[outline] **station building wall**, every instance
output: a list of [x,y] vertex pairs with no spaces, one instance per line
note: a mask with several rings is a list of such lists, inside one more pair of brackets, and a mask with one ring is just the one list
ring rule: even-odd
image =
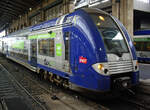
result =
[[58,17],[67,13],[73,12],[74,10],[74,3],[73,5],[74,0],[44,0],[42,3],[37,6],[33,8],[29,8],[29,11],[24,13],[24,14],[18,16],[18,19],[14,20],[12,20],[12,23],[8,29],[6,31],[8,32],[5,34],[8,34],[16,31],[20,29],[22,29],[26,27],[34,25],[44,21],[52,19]]

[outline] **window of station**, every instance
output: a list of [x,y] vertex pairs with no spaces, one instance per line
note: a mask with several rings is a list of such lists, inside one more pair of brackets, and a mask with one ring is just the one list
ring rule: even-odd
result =
[[70,32],[65,32],[65,60],[69,60],[69,51],[70,47],[69,49],[70,45]]
[[40,14],[37,14],[37,15],[31,18],[30,21],[31,25],[34,25],[40,23],[40,19],[41,21],[40,17],[41,19]]
[[52,8],[46,10],[45,13],[46,20],[49,20],[60,16],[63,15],[63,7],[61,3],[60,5],[58,5]]
[[42,55],[53,57],[54,57],[55,52],[53,51],[55,50],[54,43],[54,39],[42,39],[44,40],[39,40],[39,54]]

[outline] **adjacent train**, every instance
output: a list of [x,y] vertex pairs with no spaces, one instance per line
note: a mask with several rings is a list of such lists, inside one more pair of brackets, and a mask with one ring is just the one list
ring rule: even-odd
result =
[[85,8],[77,10],[72,13],[62,16],[58,18],[41,23],[16,32],[4,37],[0,41],[0,48],[1,52],[5,54],[7,58],[19,63],[32,70],[37,72],[39,74],[43,74],[43,77],[60,84],[65,85],[73,84],[79,87],[94,91],[102,92],[106,92],[121,87],[131,87],[137,85],[139,82],[139,69],[135,49],[130,37],[124,26],[114,17],[98,9]]
[[150,30],[139,30],[141,31],[136,31],[134,34],[134,43],[137,53],[138,61],[141,62],[148,62],[146,63],[150,62]]

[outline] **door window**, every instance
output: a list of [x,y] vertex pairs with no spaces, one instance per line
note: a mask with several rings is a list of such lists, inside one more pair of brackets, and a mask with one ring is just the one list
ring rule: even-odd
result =
[[69,60],[69,51],[70,47],[69,49],[70,45],[70,32],[65,32],[65,60]]

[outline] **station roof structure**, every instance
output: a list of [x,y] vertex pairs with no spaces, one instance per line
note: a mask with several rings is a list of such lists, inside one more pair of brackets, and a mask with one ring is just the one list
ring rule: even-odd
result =
[[20,17],[18,16],[20,16],[28,11],[29,11],[29,9],[36,6],[42,2],[42,0],[0,0],[0,32],[9,26],[9,25],[12,21],[12,19],[16,19]]

